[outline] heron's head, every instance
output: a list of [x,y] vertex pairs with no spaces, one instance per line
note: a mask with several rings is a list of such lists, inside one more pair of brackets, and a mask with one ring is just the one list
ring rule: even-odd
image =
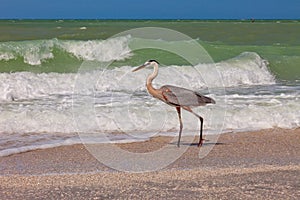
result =
[[157,65],[160,63],[158,61],[154,60],[149,60],[147,61],[142,65],[134,69],[132,72],[134,72],[149,66]]

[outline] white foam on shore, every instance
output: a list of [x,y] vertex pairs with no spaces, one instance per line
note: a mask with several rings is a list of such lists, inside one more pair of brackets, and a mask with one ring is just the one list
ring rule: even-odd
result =
[[63,146],[67,146],[79,144],[95,144],[112,143],[114,144],[125,143],[140,142],[148,140],[150,138],[132,138],[124,136],[116,135],[117,136],[111,135],[110,137],[102,136],[103,134],[98,135],[97,137],[93,137],[89,136],[79,138],[78,134],[73,134],[76,135],[72,138],[66,139],[59,139],[51,141],[47,141],[49,142],[44,144],[39,144],[29,145],[17,147],[10,147],[5,149],[1,149],[0,152],[0,157],[8,156],[10,155],[27,152],[36,150],[52,148]]

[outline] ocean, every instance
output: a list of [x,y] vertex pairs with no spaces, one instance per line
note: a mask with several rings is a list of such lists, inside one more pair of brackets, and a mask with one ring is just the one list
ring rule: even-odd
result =
[[[155,59],[161,63],[159,75],[154,82],[155,87],[169,84],[192,89],[215,99],[217,104],[194,108],[195,112],[204,117],[204,135],[274,128],[294,129],[300,127],[300,20],[278,21],[258,20],[253,23],[249,21],[234,21],[218,20],[210,21],[188,20],[0,20],[0,87],[2,92],[0,96],[0,157],[31,150],[83,143],[97,143],[143,141],[158,135],[168,135],[177,136],[179,128],[178,118],[175,109],[152,97],[146,92],[145,81],[152,69],[146,69],[135,73],[131,72],[135,67],[150,59]],[[183,111],[184,135],[197,135],[199,126],[197,118]],[[173,30],[185,35],[187,39],[173,41],[172,36],[164,34],[162,38],[159,33],[152,33],[147,36],[147,30]],[[203,48],[205,56],[196,54],[191,47],[195,43]],[[135,37],[129,30],[144,30],[145,38]],[[173,52],[182,52],[181,56]]]

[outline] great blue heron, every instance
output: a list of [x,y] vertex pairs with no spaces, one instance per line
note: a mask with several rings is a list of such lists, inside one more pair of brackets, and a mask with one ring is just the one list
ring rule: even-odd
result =
[[194,114],[200,121],[200,137],[199,141],[198,146],[201,146],[203,142],[202,134],[203,124],[203,118],[191,110],[191,106],[203,106],[207,104],[215,104],[215,101],[213,99],[200,94],[200,93],[187,89],[174,86],[170,85],[165,85],[158,89],[155,89],[152,85],[153,79],[157,77],[158,73],[158,67],[159,63],[155,60],[149,60],[142,65],[134,69],[133,72],[137,71],[148,66],[154,66],[154,72],[148,76],[146,82],[146,86],[149,93],[154,97],[176,108],[178,114],[180,125],[179,136],[177,146],[180,147],[180,142],[183,125],[181,115],[181,108]]

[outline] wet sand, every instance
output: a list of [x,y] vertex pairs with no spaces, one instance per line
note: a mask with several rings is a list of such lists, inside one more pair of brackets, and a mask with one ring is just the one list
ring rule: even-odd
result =
[[[106,198],[113,199],[139,199],[143,198],[152,199],[181,199],[185,198],[196,199],[300,199],[300,129],[291,130],[275,129],[271,129],[254,132],[222,134],[215,145],[207,140],[201,149],[211,148],[209,154],[203,158],[199,159],[199,149],[196,144],[198,138],[191,144],[185,143],[185,139],[183,139],[181,148],[187,148],[183,155],[166,167],[158,171],[138,173],[119,172],[106,166],[93,157],[83,145],[74,145],[33,151],[0,158],[0,199],[102,199]],[[135,152],[142,156],[147,152],[152,152],[160,149],[167,144],[176,148],[176,143],[172,142],[173,137],[156,137],[146,142],[119,144],[117,146],[128,152]],[[106,149],[105,144],[101,146]]]

